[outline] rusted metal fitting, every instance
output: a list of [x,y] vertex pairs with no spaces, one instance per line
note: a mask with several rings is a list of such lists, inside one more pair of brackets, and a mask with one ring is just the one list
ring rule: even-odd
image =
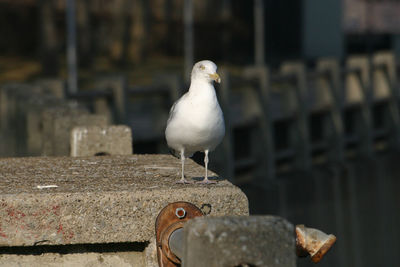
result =
[[182,219],[186,216],[186,212],[185,209],[180,207],[181,208],[177,208],[175,212],[176,216],[180,219]]
[[170,243],[169,245],[170,238],[173,233],[177,233],[179,229],[183,228],[186,221],[195,217],[203,216],[202,211],[194,205],[190,203],[186,202],[175,202],[169,204],[161,210],[156,220],[156,238],[157,252],[158,262],[160,267],[169,267],[178,266],[181,264],[181,260],[171,250]]
[[336,241],[336,236],[329,234],[329,235],[317,229],[305,227],[304,225],[296,225],[296,252],[299,257],[305,257],[310,255],[311,259],[314,263],[318,263],[329,250]]

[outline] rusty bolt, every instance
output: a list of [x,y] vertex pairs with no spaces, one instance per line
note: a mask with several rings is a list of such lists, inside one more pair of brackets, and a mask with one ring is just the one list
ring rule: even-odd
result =
[[185,209],[180,207],[181,208],[177,208],[175,212],[176,216],[180,219],[182,219],[186,216],[186,212]]

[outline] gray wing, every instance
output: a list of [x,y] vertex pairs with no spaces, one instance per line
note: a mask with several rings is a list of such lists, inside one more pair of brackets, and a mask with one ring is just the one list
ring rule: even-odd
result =
[[[169,113],[169,117],[167,121],[167,127],[172,120],[175,116],[177,112],[178,108],[179,105],[182,100],[186,98],[187,95],[185,93],[181,98],[176,101],[175,102],[172,106]],[[178,158],[180,158],[180,152],[175,150],[171,148],[169,148],[170,153],[174,156]]]
[[[178,103],[180,100],[180,99],[176,101],[171,108],[169,113],[169,117],[167,121],[167,125],[168,125],[175,115],[176,113],[176,107]],[[178,158],[180,158],[180,154],[179,151],[177,151],[169,147],[169,152],[174,156]]]
[[167,125],[169,124],[172,119],[173,119],[176,113],[177,109],[177,107],[181,101],[185,98],[186,98],[187,95],[185,93],[181,98],[176,101],[175,102],[171,108],[169,113],[169,117],[167,121]]
[[169,113],[169,117],[167,121],[167,125],[168,125],[175,115],[176,111],[175,109],[177,104],[179,101],[179,100],[175,102],[171,108]]

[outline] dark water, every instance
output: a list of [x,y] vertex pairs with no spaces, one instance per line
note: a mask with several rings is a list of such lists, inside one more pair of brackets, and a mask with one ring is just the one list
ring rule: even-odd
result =
[[[249,198],[251,214],[275,214],[286,218],[294,224],[304,224],[309,227],[317,228],[327,233],[331,233],[337,235],[337,242],[317,266],[346,266],[350,267],[379,266],[400,266],[400,230],[400,152],[392,152],[376,156],[374,159],[360,159],[349,161],[344,164],[334,164],[316,167],[311,173],[292,173],[279,177],[276,182],[272,182],[264,189],[252,184],[240,186]],[[308,258],[298,260],[298,266],[315,266]]]

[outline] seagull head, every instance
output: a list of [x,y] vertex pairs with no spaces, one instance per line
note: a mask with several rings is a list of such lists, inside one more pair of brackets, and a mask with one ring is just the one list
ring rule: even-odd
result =
[[207,60],[202,60],[204,61],[197,62],[193,67],[191,75],[191,81],[199,79],[204,80],[210,82],[214,81],[218,83],[222,82],[219,76],[216,72],[217,68],[216,64],[211,61]]

